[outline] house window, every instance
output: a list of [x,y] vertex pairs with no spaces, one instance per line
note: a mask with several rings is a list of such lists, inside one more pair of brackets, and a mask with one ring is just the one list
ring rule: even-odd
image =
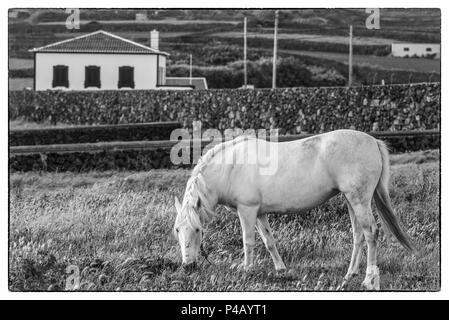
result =
[[55,65],[57,66],[53,66],[53,77],[52,86],[53,88],[58,87],[64,87],[68,88],[69,87],[68,76],[68,66],[62,65]]
[[406,47],[405,46],[404,51],[408,52],[410,50],[408,49],[410,48]]
[[134,67],[126,66],[121,66],[123,67],[119,67],[119,77],[118,88],[129,87],[129,88],[133,88],[135,87],[134,78]]
[[432,48],[426,48],[426,49],[427,52],[431,52],[432,50]]
[[159,67],[158,78],[158,85],[165,85],[166,81],[166,68],[164,67]]
[[85,79],[84,86],[85,88],[90,87],[94,87],[101,88],[100,70],[100,66],[86,66],[85,69]]

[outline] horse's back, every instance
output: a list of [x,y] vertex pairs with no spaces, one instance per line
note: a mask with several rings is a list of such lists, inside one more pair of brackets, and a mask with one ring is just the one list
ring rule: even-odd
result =
[[276,173],[271,175],[258,176],[258,190],[268,211],[277,209],[281,211],[296,208],[308,209],[320,204],[339,192],[351,189],[363,179],[372,180],[378,179],[381,171],[381,160],[376,139],[364,133],[352,130],[339,130],[317,135],[301,140],[279,143],[277,152],[278,156]]

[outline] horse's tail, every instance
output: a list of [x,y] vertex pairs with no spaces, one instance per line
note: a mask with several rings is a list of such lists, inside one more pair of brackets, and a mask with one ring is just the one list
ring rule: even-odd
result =
[[386,145],[383,141],[377,140],[377,144],[382,158],[382,170],[380,178],[374,194],[374,198],[380,216],[387,227],[400,243],[408,250],[416,254],[417,251],[410,237],[402,229],[396,216],[393,211],[389,194],[388,189],[390,173],[389,153]]

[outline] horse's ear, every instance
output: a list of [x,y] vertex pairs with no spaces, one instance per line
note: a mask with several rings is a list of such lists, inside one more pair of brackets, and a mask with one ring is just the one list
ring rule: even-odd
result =
[[179,212],[180,212],[182,207],[180,202],[178,198],[178,197],[175,196],[175,207],[178,213]]

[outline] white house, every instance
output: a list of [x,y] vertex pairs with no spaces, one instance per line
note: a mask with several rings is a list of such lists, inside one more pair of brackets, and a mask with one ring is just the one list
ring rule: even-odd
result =
[[148,19],[148,17],[146,13],[136,13],[135,16],[135,20],[138,21],[147,21]]
[[101,30],[95,32],[30,50],[34,55],[34,90],[122,90],[137,89],[141,90],[152,89],[192,89],[194,86],[166,86],[166,58],[169,54],[159,50],[159,34],[155,29],[151,33],[151,46],[149,47]]
[[439,60],[441,56],[440,51],[440,44],[436,44],[414,43],[392,43],[392,55],[396,57],[413,57],[415,56],[420,57],[424,57],[432,55],[436,55],[433,57]]

